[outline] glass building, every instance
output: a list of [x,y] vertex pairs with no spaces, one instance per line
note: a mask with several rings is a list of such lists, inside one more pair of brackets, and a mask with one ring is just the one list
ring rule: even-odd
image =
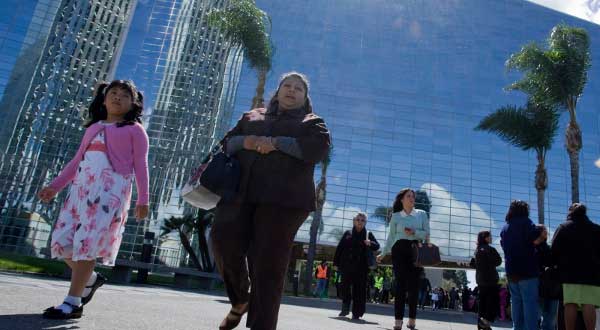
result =
[[[505,92],[503,88],[521,76],[517,73],[507,73],[504,64],[510,55],[531,41],[543,42],[554,25],[562,22],[587,29],[591,38],[593,63],[584,93],[578,105],[578,119],[583,131],[580,180],[581,201],[588,204],[592,220],[600,219],[600,170],[593,164],[599,158],[600,64],[600,26],[521,0],[491,1],[400,1],[318,0],[292,1],[258,0],[256,4],[272,16],[273,37],[276,48],[273,70],[267,88],[275,91],[278,76],[293,69],[307,74],[311,81],[311,95],[315,112],[325,118],[333,137],[333,158],[327,174],[327,199],[318,242],[324,251],[336,246],[343,231],[352,228],[352,217],[360,210],[369,214],[368,227],[381,243],[385,242],[387,225],[379,210],[391,206],[396,195],[405,186],[420,191],[421,199],[431,215],[431,241],[439,246],[446,261],[466,261],[473,253],[477,232],[491,228],[496,244],[510,200],[521,199],[530,202],[532,218],[536,220],[535,155],[512,147],[493,135],[472,130],[483,117],[506,104],[524,105],[525,96],[516,92]],[[570,166],[564,144],[565,114],[551,152],[547,155],[549,185],[546,195],[546,222],[552,230],[565,219],[570,197]],[[244,68],[239,87],[234,120],[248,108],[256,82],[253,72]],[[309,220],[302,227],[296,238],[300,244],[308,241]]]
[[[224,135],[233,111],[233,104],[242,63],[242,53],[240,49],[231,45],[218,31],[207,25],[207,13],[214,8],[223,8],[229,1],[215,0],[157,0],[137,5],[130,37],[125,46],[123,58],[117,70],[117,76],[134,80],[145,93],[146,114],[145,120],[150,141],[149,163],[150,169],[150,191],[151,221],[139,224],[132,220],[127,226],[119,258],[136,259],[146,230],[159,234],[165,218],[193,214],[197,211],[181,200],[179,193],[194,167],[198,166],[211,148]],[[187,256],[177,236],[173,235],[172,239],[160,239],[155,253],[159,258],[159,262],[175,266],[187,263]],[[197,234],[190,237],[192,244],[197,244],[200,240]],[[136,32],[143,26],[145,31]]]
[[[138,259],[145,232],[150,230],[158,235],[165,218],[196,212],[181,201],[179,191],[192,170],[228,128],[242,62],[241,49],[232,46],[217,30],[207,27],[206,16],[209,10],[225,6],[228,0],[153,0],[149,1],[121,0],[100,1],[30,0],[3,2],[1,6],[0,31],[0,97],[0,112],[6,122],[0,131],[0,145],[3,151],[0,166],[0,249],[41,256],[45,255],[52,225],[58,214],[64,193],[49,205],[40,204],[35,194],[56,175],[77,150],[82,134],[82,115],[91,101],[93,89],[98,81],[116,79],[133,79],[145,96],[145,123],[150,140],[151,221],[139,223],[132,220],[127,223],[119,259]],[[168,235],[155,242],[156,263],[174,266],[186,265],[188,257],[175,235]],[[201,240],[197,233],[189,239],[196,248]]]
[[[16,16],[9,15],[9,19],[22,20],[21,24],[28,27],[21,43],[14,43],[16,49],[20,48],[14,61],[10,83],[3,89],[2,112],[8,118],[6,130],[2,131],[2,153],[0,165],[0,181],[2,185],[0,200],[3,221],[0,227],[0,246],[20,250],[25,248],[28,253],[37,254],[47,243],[47,238],[52,221],[58,213],[60,202],[41,206],[35,195],[50,178],[56,176],[77,150],[83,131],[81,127],[82,113],[91,100],[93,88],[98,81],[110,79],[113,75],[135,3],[134,0],[83,1],[63,0],[59,1],[40,1],[36,3],[30,21],[20,19]],[[5,35],[20,41],[19,33]],[[3,7],[5,13],[11,12]]]
[[[369,213],[368,229],[384,244],[387,230],[385,214],[399,190],[406,186],[418,190],[419,201],[431,216],[432,241],[440,246],[444,260],[462,262],[471,255],[477,231],[491,228],[497,240],[510,199],[523,199],[530,202],[532,215],[536,215],[535,156],[509,146],[494,135],[472,130],[485,115],[506,104],[523,105],[525,96],[516,92],[506,92],[502,89],[521,75],[505,72],[504,61],[528,42],[544,40],[553,26],[561,22],[586,28],[591,38],[593,63],[586,88],[577,108],[583,135],[580,181],[581,200],[588,205],[592,220],[600,219],[600,170],[593,164],[600,156],[600,93],[600,26],[523,0],[487,1],[403,1],[315,0],[295,1],[257,0],[257,5],[271,15],[273,40],[276,51],[266,90],[275,90],[279,75],[292,70],[306,73],[311,80],[311,95],[316,113],[324,117],[333,135],[334,151],[328,174],[327,198],[319,239],[319,253],[329,254],[358,211]],[[195,213],[180,200],[179,191],[191,170],[210,148],[250,105],[257,81],[254,72],[242,65],[241,52],[206,25],[205,14],[210,8],[227,6],[228,0],[120,0],[92,1],[52,0],[0,1],[0,135],[0,249],[41,256],[61,201],[41,206],[33,195],[54,176],[72,156],[82,135],[80,110],[87,108],[95,82],[112,78],[133,79],[145,96],[145,122],[151,142],[150,156],[152,217],[146,224],[127,223],[120,259],[138,259],[145,230],[159,233],[165,218]],[[564,220],[570,197],[570,166],[564,143],[565,115],[553,148],[546,158],[550,183],[546,195],[546,222],[552,230]],[[153,263],[171,266],[192,265],[174,232],[155,242]],[[301,258],[308,238],[310,218],[297,235],[296,257]],[[197,248],[206,232],[190,234],[190,244]]]

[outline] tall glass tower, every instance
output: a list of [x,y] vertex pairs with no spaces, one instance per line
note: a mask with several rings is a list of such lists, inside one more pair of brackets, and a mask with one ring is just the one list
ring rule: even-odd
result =
[[[3,186],[0,192],[0,205],[2,209],[1,245],[11,245],[20,246],[27,237],[14,237],[8,232],[36,220],[47,227],[56,216],[61,202],[60,197],[49,206],[39,205],[35,195],[38,190],[60,171],[73,155],[79,144],[83,131],[81,127],[81,114],[91,100],[93,89],[98,81],[109,80],[114,76],[114,72],[135,6],[136,0],[93,0],[87,1],[64,0],[60,1],[39,1],[35,15],[24,43],[24,47],[37,46],[42,52],[27,53],[25,48],[20,60],[25,59],[31,68],[15,68],[18,75],[20,70],[30,70],[28,75],[20,74],[20,82],[14,86],[15,90],[7,87],[3,95],[18,95],[23,92],[22,87],[27,85],[21,101],[13,98],[11,107],[19,111],[14,113],[16,120],[4,149],[0,165],[0,180]],[[40,246],[36,242],[32,250],[37,251]]]
[[[227,129],[233,110],[233,104],[242,63],[242,54],[240,49],[231,45],[219,31],[207,25],[207,14],[211,9],[225,7],[229,1],[219,0],[189,0],[175,1],[155,0],[147,22],[147,33],[142,44],[142,49],[138,56],[144,65],[137,65],[134,77],[144,89],[150,108],[146,117],[148,134],[150,138],[149,164],[150,168],[151,221],[142,226],[132,222],[127,226],[120,258],[130,258],[143,238],[143,230],[158,231],[165,218],[193,213],[192,209],[181,201],[179,192],[194,167],[198,165],[213,145],[221,139]],[[165,262],[179,264],[180,243],[162,241],[160,256],[175,254]]]

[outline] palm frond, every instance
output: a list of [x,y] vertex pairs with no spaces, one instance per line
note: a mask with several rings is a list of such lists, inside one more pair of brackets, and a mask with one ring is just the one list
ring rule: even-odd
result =
[[178,231],[180,230],[186,233],[188,233],[193,230],[194,226],[194,217],[191,215],[185,215],[187,216],[179,217],[172,216],[169,218],[164,220],[161,228],[161,232],[160,237],[164,237],[174,231]]
[[215,9],[208,13],[208,20],[209,24],[220,29],[225,36],[230,39],[233,43],[241,46],[244,51],[244,55],[249,63],[250,67],[265,71],[269,71],[271,67],[273,52],[273,47],[270,37],[270,32],[271,22],[269,16],[263,11],[259,9],[253,1],[249,0],[233,0],[228,8],[222,9]]
[[506,63],[506,69],[521,71],[524,75],[521,80],[515,82],[506,88],[510,90],[519,90],[527,94],[537,104],[544,104],[567,108],[569,100],[576,99],[581,96],[587,80],[587,74],[591,61],[589,36],[585,30],[561,24],[553,28],[545,48],[533,43],[526,45],[518,52],[512,55]]
[[495,112],[483,118],[475,129],[494,133],[507,142],[515,146],[524,150],[536,149],[537,150],[546,150],[550,149],[557,131],[559,114],[551,107],[543,104],[537,104],[530,100],[525,107],[517,107],[512,105],[505,106],[500,108]]

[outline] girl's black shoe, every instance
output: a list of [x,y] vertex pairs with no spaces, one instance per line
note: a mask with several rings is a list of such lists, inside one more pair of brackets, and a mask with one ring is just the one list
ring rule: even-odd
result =
[[81,301],[83,306],[90,302],[96,290],[104,284],[107,280],[107,278],[100,273],[97,273],[97,276],[95,282],[90,286],[86,286],[86,288],[90,288],[91,289],[90,293],[86,296],[81,298],[83,299]]
[[47,308],[43,313],[43,318],[50,319],[64,320],[69,319],[76,319],[81,318],[83,311],[83,306],[76,306],[66,302],[62,303],[72,307],[72,313],[67,313],[63,312],[62,309],[57,308],[53,307]]

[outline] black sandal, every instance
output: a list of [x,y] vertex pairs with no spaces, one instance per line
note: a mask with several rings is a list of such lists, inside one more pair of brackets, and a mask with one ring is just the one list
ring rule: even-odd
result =
[[[231,309],[225,319],[226,323],[222,326],[219,326],[219,330],[229,330],[233,329],[238,326],[241,320],[243,315],[247,312],[248,308],[247,304],[245,308],[242,312],[236,312],[232,310]],[[234,318],[230,318],[230,315],[234,316]]]
[[67,302],[62,303],[68,305],[73,308],[72,309],[71,313],[65,313],[61,309],[54,307],[47,308],[43,313],[43,318],[50,319],[62,320],[73,319],[77,319],[82,317],[83,310],[83,306],[78,306],[71,304]]
[[85,305],[90,302],[96,290],[100,287],[107,281],[106,277],[99,273],[97,273],[97,277],[94,283],[90,286],[86,286],[86,288],[90,288],[91,289],[90,293],[86,296],[82,298],[82,305]]

